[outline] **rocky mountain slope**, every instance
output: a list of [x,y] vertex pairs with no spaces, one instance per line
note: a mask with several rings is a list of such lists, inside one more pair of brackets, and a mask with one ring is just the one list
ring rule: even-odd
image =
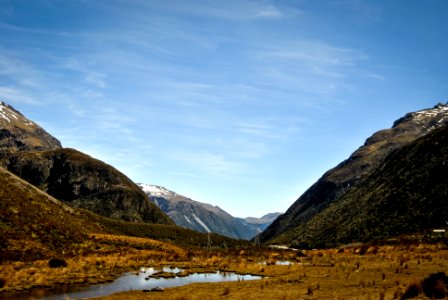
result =
[[0,106],[0,145],[1,149],[0,164],[12,172],[56,198],[74,207],[84,208],[104,216],[127,221],[132,221],[167,224],[173,224],[171,220],[155,205],[150,202],[138,186],[123,174],[111,166],[73,149],[61,148],[60,142],[10,106],[2,102]]
[[444,126],[416,140],[394,152],[386,158],[382,165],[355,185],[335,202],[322,212],[314,216],[301,226],[277,238],[273,241],[282,242],[294,241],[298,247],[330,247],[355,242],[364,242],[392,237],[402,234],[409,234],[431,229],[447,227],[448,211],[448,126]]
[[151,201],[159,207],[179,226],[197,231],[206,233],[211,232],[239,239],[250,239],[263,230],[278,214],[267,215],[261,219],[253,218],[242,219],[234,217],[218,207],[192,200],[186,197],[159,186],[144,184],[138,184],[148,196]]
[[127,221],[170,224],[171,220],[156,206],[148,201],[146,196],[139,187],[123,174],[111,166],[73,149],[58,149],[58,150],[23,152],[17,152],[9,155],[3,159],[3,164],[7,169],[54,197],[74,207],[87,209],[100,215]]
[[42,128],[40,126],[24,117],[23,115],[12,107],[3,102],[0,102],[0,152],[11,152],[37,150],[45,150],[58,149],[62,148],[61,143],[55,138],[49,134]]
[[303,227],[311,219],[328,208],[331,204],[336,202],[355,185],[381,166],[390,154],[435,130],[448,124],[448,104],[439,104],[434,107],[407,114],[395,122],[392,128],[379,131],[366,140],[365,144],[358,149],[346,160],[334,168],[328,171],[314,184],[289,208],[287,212],[275,220],[259,237],[261,241],[266,242],[282,236],[292,236],[288,233]]

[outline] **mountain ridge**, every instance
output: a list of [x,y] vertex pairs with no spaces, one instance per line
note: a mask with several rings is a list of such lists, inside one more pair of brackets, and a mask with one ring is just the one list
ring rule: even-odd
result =
[[302,248],[311,248],[334,247],[338,245],[356,242],[366,242],[385,239],[404,234],[411,234],[430,230],[436,228],[445,228],[448,217],[448,206],[445,199],[448,194],[448,126],[443,126],[418,139],[394,152],[385,159],[384,163],[343,195],[337,202],[333,202],[327,209],[314,216],[301,226],[274,238],[273,243],[289,243],[293,241],[294,246]]

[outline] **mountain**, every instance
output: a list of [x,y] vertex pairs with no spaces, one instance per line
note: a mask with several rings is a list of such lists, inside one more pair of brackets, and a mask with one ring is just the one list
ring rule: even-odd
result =
[[300,247],[332,247],[342,244],[384,239],[404,234],[410,234],[438,228],[445,228],[448,217],[448,126],[444,126],[416,140],[394,152],[386,158],[382,165],[355,185],[335,202],[322,212],[314,216],[303,225],[273,241],[282,242],[294,240],[296,245]]
[[275,219],[279,217],[282,213],[278,212],[274,213],[269,213],[259,218],[254,217],[238,218],[241,222],[245,223],[247,226],[252,227],[252,230],[258,234],[260,233],[268,227]]
[[288,237],[295,236],[291,233],[300,230],[307,230],[305,224],[317,215],[324,211],[333,203],[339,202],[342,196],[353,188],[357,184],[383,165],[386,158],[392,153],[439,128],[446,126],[448,122],[448,104],[439,104],[434,107],[407,114],[393,123],[392,128],[378,131],[366,140],[365,144],[358,149],[347,159],[334,168],[328,171],[300,197],[296,201],[287,211],[273,222],[259,237],[261,242],[274,241],[288,242]]
[[146,196],[139,187],[123,174],[111,166],[73,149],[63,149],[40,151],[24,151],[10,154],[3,159],[3,164],[7,169],[54,197],[74,207],[87,209],[100,215],[127,221],[170,224],[171,220],[156,206],[148,201]]
[[58,140],[49,134],[42,128],[40,126],[24,117],[23,115],[12,107],[3,102],[0,102],[0,152],[15,152],[20,151],[43,150],[59,149],[63,147]]
[[232,216],[220,208],[212,205],[192,200],[184,196],[178,194],[163,187],[146,184],[138,184],[147,195],[151,201],[159,207],[164,212],[179,226],[197,231],[206,233],[211,232],[234,238],[248,240],[252,238],[268,225],[265,224],[272,222],[276,214],[264,216],[261,220],[254,218],[240,219]]
[[105,163],[73,149],[62,148],[60,142],[46,132],[39,126],[25,117],[12,107],[2,102],[0,106],[0,145],[1,149],[0,164],[13,173],[24,179],[59,200],[63,201],[73,207],[83,208],[104,216],[127,221],[169,224],[173,224],[171,220],[155,205],[150,202],[138,186],[123,174],[111,166]]
[[[134,236],[154,239],[175,244],[184,247],[206,247],[211,239],[212,247],[222,247],[247,246],[245,243],[214,234],[210,236],[173,225],[127,222],[100,216],[86,210],[71,207],[56,199],[0,166],[0,262],[11,261],[28,261],[58,257],[70,257],[90,253],[97,255],[100,247],[97,241],[91,239],[88,234],[97,233]],[[114,249],[113,240],[108,242],[105,248],[108,252]],[[118,242],[118,247],[127,246],[123,245]],[[165,247],[159,251],[166,251]]]

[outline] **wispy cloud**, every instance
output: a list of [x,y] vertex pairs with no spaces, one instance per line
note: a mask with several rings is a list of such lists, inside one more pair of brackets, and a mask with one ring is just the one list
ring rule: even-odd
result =
[[233,159],[224,154],[218,153],[212,153],[208,151],[204,151],[200,152],[196,151],[192,152],[182,151],[175,151],[168,154],[169,158],[173,160],[177,161],[184,165],[196,168],[207,176],[226,177],[242,173],[247,167],[245,163]]
[[148,1],[142,1],[139,3],[148,6],[154,6],[172,11],[204,17],[210,17],[234,20],[243,20],[263,18],[264,19],[276,19],[282,17],[283,13],[274,3],[264,2],[259,2],[244,0],[232,0],[223,2],[221,1],[205,0],[203,1],[188,1],[188,3],[184,1],[171,1],[167,3],[160,2],[156,3],[148,3]]
[[318,40],[304,40],[302,41],[297,41],[286,44],[273,47],[261,53],[261,57],[266,57],[274,59],[286,60],[290,63],[298,63],[309,68],[311,71],[323,68],[342,67],[349,67],[354,65],[359,61],[367,58],[367,55],[361,51],[355,49],[338,47],[329,44]]

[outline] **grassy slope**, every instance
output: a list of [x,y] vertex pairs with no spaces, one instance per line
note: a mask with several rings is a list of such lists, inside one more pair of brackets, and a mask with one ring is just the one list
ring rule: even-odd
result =
[[0,260],[30,260],[50,256],[61,251],[67,251],[76,244],[84,241],[87,237],[87,231],[100,231],[99,226],[87,222],[80,217],[78,212],[70,208],[4,169],[0,167],[0,227],[1,231],[0,240]]
[[406,146],[390,155],[382,166],[348,192],[337,202],[313,218],[304,225],[277,238],[274,242],[288,242],[295,239],[300,246],[314,247],[329,247],[351,242],[385,238],[401,234],[412,233],[428,229],[447,226],[445,222],[448,218],[448,127],[444,127]]
[[[120,221],[100,216],[85,210],[71,208],[6,170],[0,167],[0,226],[0,261],[9,260],[31,260],[56,256],[72,256],[77,254],[90,233],[107,233],[150,238],[172,243],[185,247],[207,247],[208,239],[207,235],[185,229],[172,225],[150,224]],[[239,241],[212,234],[211,238],[212,246],[234,246],[243,244]]]

